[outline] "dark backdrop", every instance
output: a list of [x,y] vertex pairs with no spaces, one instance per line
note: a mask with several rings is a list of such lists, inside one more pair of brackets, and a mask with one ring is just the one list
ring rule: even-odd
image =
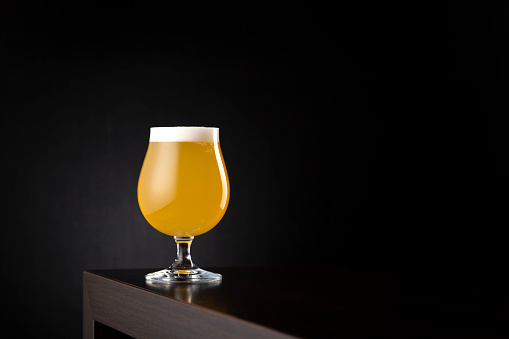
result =
[[200,266],[309,265],[309,274],[304,269],[289,274],[296,279],[315,279],[312,266],[349,267],[412,277],[432,282],[445,281],[465,286],[504,290],[507,247],[503,233],[508,224],[507,98],[509,61],[508,7],[496,4],[391,6],[387,4],[331,5],[319,4],[263,5],[257,2],[232,6],[215,5],[159,8],[86,6],[68,8],[40,4],[23,10],[11,4],[2,5],[0,104],[2,121],[3,187],[2,287],[12,311],[9,323],[15,330],[52,334],[56,337],[81,336],[81,274],[84,269],[162,267],[171,263],[175,248],[170,239],[151,228],[138,209],[136,194],[137,180],[147,146],[150,126],[206,125],[220,127],[221,143],[231,182],[231,203],[225,216],[216,228],[195,240],[193,258]]

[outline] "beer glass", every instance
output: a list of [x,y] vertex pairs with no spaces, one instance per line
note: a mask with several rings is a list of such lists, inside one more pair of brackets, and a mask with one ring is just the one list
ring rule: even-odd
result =
[[219,142],[219,129],[214,127],[151,127],[150,132],[150,140],[138,182],[138,200],[141,211],[149,224],[157,230],[167,235],[173,236],[177,246],[177,257],[172,265],[165,269],[146,275],[146,280],[165,282],[197,282],[218,281],[222,278],[220,274],[209,272],[199,268],[192,261],[190,251],[193,238],[210,230],[223,218],[229,202],[229,181]]

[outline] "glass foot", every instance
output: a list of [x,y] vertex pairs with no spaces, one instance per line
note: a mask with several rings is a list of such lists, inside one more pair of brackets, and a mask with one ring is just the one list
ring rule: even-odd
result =
[[170,282],[195,283],[198,282],[207,282],[222,281],[222,275],[217,273],[209,272],[205,270],[199,268],[187,269],[180,269],[168,268],[170,269],[165,269],[155,272],[147,274],[145,276],[147,281]]

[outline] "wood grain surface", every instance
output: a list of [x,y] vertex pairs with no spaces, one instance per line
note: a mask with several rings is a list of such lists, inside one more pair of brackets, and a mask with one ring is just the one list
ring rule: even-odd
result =
[[[101,326],[105,325],[137,338],[220,338],[289,338],[293,337],[312,338],[338,337],[355,338],[390,337],[395,338],[448,338],[452,337],[473,338],[508,338],[509,331],[505,325],[509,315],[509,296],[482,291],[476,291],[453,284],[434,284],[403,280],[395,277],[343,269],[329,270],[322,268],[309,272],[304,269],[290,268],[218,268],[210,270],[223,274],[223,281],[219,284],[147,284],[143,275],[154,270],[146,269],[85,271],[84,276],[84,338],[93,338],[95,332],[105,332]],[[295,274],[291,275],[281,274],[290,270]]]

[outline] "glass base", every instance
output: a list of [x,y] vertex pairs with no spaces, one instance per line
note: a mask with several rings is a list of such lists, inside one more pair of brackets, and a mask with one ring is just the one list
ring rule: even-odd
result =
[[155,272],[144,275],[148,281],[166,282],[170,283],[177,282],[185,283],[214,282],[222,280],[222,275],[217,273],[210,272],[199,268],[187,269],[180,269],[168,268],[170,269],[165,269]]

